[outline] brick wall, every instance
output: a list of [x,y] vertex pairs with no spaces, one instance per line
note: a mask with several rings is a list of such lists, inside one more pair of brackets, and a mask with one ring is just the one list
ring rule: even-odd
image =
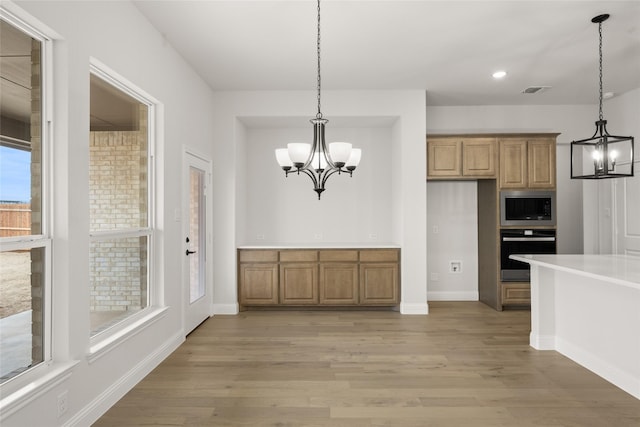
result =
[[[42,138],[42,116],[41,112],[42,98],[42,90],[41,42],[32,39],[31,60],[31,116],[30,120],[31,162],[31,207],[30,219],[32,235],[42,234]],[[43,344],[44,328],[44,291],[45,251],[40,248],[31,250],[31,288],[32,310],[32,358],[34,364],[44,360]]]
[[[147,227],[147,145],[146,106],[144,110],[139,131],[116,131],[110,132],[96,131],[90,132],[90,228],[92,232]],[[147,237],[130,237],[107,240],[94,241],[91,246],[90,257],[90,310],[95,311],[127,311],[145,308],[147,299]]]

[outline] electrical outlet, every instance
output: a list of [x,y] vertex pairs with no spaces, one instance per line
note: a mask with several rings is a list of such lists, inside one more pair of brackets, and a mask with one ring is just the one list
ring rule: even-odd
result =
[[322,233],[315,233],[314,235],[314,239],[317,240],[322,240],[323,236]]
[[432,228],[432,233],[434,234],[438,234],[439,232],[439,226],[435,225]]
[[258,234],[257,236],[257,240],[263,240],[265,239],[265,235],[263,234]]
[[453,273],[461,273],[462,262],[460,261],[450,261],[450,272]]
[[377,234],[375,233],[370,233],[369,235],[369,239],[372,240],[377,240]]
[[64,392],[60,393],[57,397],[57,416],[59,417],[66,413],[68,409],[68,392],[66,389]]

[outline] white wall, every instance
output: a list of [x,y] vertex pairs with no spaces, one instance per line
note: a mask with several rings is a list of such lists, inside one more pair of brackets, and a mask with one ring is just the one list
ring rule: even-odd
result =
[[[426,186],[425,112],[424,91],[323,91],[323,112],[328,120],[327,135],[329,141],[343,137],[364,148],[362,161],[353,178],[330,177],[322,201],[318,201],[307,177],[284,177],[275,160],[273,149],[288,143],[293,136],[308,141],[312,134],[312,125],[304,126],[314,114],[315,93],[311,91],[218,92],[215,97],[216,111],[213,117],[216,130],[216,158],[226,159],[214,171],[214,191],[228,201],[217,213],[214,248],[220,262],[215,269],[214,300],[216,309],[231,311],[237,306],[235,256],[235,246],[250,243],[285,243],[313,244],[321,240],[325,242],[370,243],[369,234],[378,234],[378,239],[400,245],[402,249],[401,312],[426,314]],[[264,123],[285,121],[289,125],[272,128]],[[381,122],[387,124],[379,129],[376,125],[361,126],[363,122]],[[291,118],[300,118],[302,125],[291,126]],[[244,205],[247,212],[238,214],[237,210]],[[257,234],[264,235],[265,239],[257,242]],[[303,111],[309,111],[309,116],[300,116]],[[315,234],[322,234],[322,239],[315,239]],[[237,145],[246,145],[246,149],[238,149]],[[331,123],[344,123],[333,128]],[[389,169],[388,164],[400,165]],[[244,124],[240,129],[237,125],[238,121]],[[312,225],[305,225],[306,218]]]
[[514,133],[541,132],[560,133],[557,139],[557,177],[558,253],[583,253],[582,199],[582,181],[570,179],[570,141],[586,137],[585,133],[592,132],[589,127],[597,118],[597,106],[573,105],[561,105],[557,106],[471,106],[449,107],[427,107],[427,133]]
[[[427,185],[427,251],[428,255],[427,264],[429,275],[428,300],[478,300],[478,231],[477,208],[477,183],[473,181],[430,181]],[[450,261],[460,261],[462,269],[457,272],[450,272]]]
[[[584,180],[583,184],[584,192],[584,253],[624,253],[625,247],[632,243],[624,234],[625,225],[622,221],[638,221],[640,214],[637,201],[640,200],[640,142],[640,87],[605,101],[603,105],[603,114],[607,122],[607,127],[610,134],[622,136],[635,136],[635,176],[631,178],[610,179],[599,181]],[[586,123],[583,138],[589,137],[596,130],[592,120]],[[620,218],[616,219],[616,212]]]
[[[210,89],[164,40],[130,2],[34,2],[2,3],[29,20],[33,18],[57,33],[54,45],[54,91],[55,95],[53,157],[55,178],[53,192],[54,228],[53,233],[54,293],[53,354],[56,362],[75,360],[80,361],[67,378],[53,384],[23,407],[2,421],[2,426],[88,425],[183,341],[181,273],[183,239],[180,222],[174,220],[174,210],[181,207],[181,157],[183,144],[212,157],[212,95]],[[89,57],[94,57],[161,102],[165,120],[158,130],[160,139],[157,162],[160,187],[156,196],[160,210],[157,217],[160,271],[156,278],[161,284],[161,298],[169,308],[166,315],[137,334],[113,347],[99,359],[89,363],[86,356],[89,348],[89,299],[87,283],[89,276],[88,199],[89,71]],[[57,395],[68,390],[68,412],[57,418]]]
[[307,127],[285,128],[248,128],[247,133],[247,157],[239,160],[239,168],[246,174],[247,186],[246,222],[238,223],[239,229],[244,229],[245,239],[239,243],[253,245],[259,244],[334,243],[390,243],[394,241],[391,232],[391,170],[387,165],[391,154],[392,137],[390,126],[352,128],[335,126],[330,119],[326,129],[327,144],[334,141],[346,141],[363,150],[362,162],[351,177],[347,174],[331,176],[327,182],[326,189],[319,201],[311,180],[307,176],[290,174],[287,178],[275,160],[274,149],[284,147],[289,142],[312,142],[313,128],[306,119],[300,118],[296,125],[308,123]]

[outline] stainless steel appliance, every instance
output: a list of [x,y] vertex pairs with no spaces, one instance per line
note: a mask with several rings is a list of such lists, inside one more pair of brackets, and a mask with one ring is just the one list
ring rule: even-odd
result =
[[501,239],[500,249],[501,271],[501,281],[530,281],[530,271],[529,264],[509,259],[509,255],[516,254],[556,254],[556,231],[553,229],[504,229],[500,231]]
[[500,210],[501,226],[554,226],[556,222],[555,191],[542,191],[529,190],[525,191],[500,191]]

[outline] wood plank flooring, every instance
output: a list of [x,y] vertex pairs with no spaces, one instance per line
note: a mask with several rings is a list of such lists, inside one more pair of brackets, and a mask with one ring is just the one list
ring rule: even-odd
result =
[[194,331],[183,345],[93,425],[100,427],[113,426],[376,426],[480,426],[633,426],[640,427],[640,401],[556,352],[533,350],[528,344],[530,313],[526,311],[497,312],[478,302],[431,302],[429,316],[407,316],[385,311],[248,311],[236,316],[215,316]]

